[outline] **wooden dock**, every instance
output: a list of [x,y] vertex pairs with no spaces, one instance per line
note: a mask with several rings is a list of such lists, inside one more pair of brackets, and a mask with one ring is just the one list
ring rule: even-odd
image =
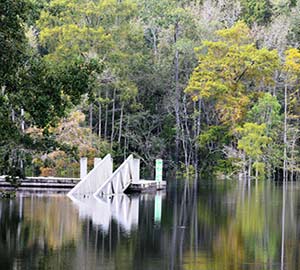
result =
[[[20,180],[18,187],[23,188],[52,188],[69,189],[74,187],[80,180],[79,178],[71,178],[51,177],[28,177],[25,179]],[[13,187],[10,182],[5,181],[5,177],[0,177],[0,187]]]
[[[18,188],[22,189],[26,188],[27,190],[36,188],[43,189],[55,189],[68,190],[74,187],[81,180],[78,178],[72,178],[50,177],[28,177],[28,178],[20,180]],[[137,192],[139,193],[148,192],[152,192],[157,190],[161,190],[166,188],[166,181],[157,182],[153,180],[141,180],[131,183],[128,188],[126,192],[133,193]],[[0,188],[9,188],[13,187],[10,182],[5,181],[5,178],[0,176]]]
[[159,182],[152,180],[140,180],[137,182],[132,182],[128,188],[126,192],[132,193],[137,192],[141,193],[145,192],[149,192],[153,191],[162,190],[166,188],[166,181],[163,181]]

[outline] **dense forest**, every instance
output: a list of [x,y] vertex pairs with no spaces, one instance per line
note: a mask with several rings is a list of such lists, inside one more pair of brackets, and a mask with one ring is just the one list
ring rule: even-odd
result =
[[300,53],[300,0],[204,0],[200,1],[184,0],[0,0],[0,7],[0,174],[12,176],[36,175],[77,176],[80,156],[88,156],[92,166],[92,158],[111,153],[116,161],[121,162],[128,154],[133,153],[142,160],[144,168],[152,169],[154,158],[163,158],[168,171],[173,169],[187,177],[212,173],[219,177],[272,178],[279,175],[292,179],[297,177],[300,167],[299,117]]

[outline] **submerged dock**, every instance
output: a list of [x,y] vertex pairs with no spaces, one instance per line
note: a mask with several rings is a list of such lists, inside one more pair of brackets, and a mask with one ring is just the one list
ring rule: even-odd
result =
[[[78,178],[72,178],[52,177],[28,177],[26,178],[18,181],[17,187],[24,188],[52,188],[69,189],[74,187],[81,180]],[[5,180],[5,177],[0,177],[0,187],[6,187],[10,188],[15,186],[11,184],[11,183]]]
[[141,180],[135,183],[131,183],[126,192],[132,193],[136,192],[140,193],[149,192],[153,191],[162,190],[166,188],[166,181],[162,181],[158,182],[154,180]]
[[[68,190],[74,187],[80,182],[80,178],[73,178],[51,177],[28,177],[28,178],[20,180],[17,187],[20,188],[33,189],[37,188],[42,189],[59,189]],[[140,180],[140,181],[132,183],[127,188],[126,192],[133,193],[137,192],[139,193],[148,192],[152,192],[157,190],[161,190],[166,188],[166,181],[159,182],[152,180]],[[6,181],[4,177],[0,177],[0,188],[10,188],[15,187],[11,183]]]

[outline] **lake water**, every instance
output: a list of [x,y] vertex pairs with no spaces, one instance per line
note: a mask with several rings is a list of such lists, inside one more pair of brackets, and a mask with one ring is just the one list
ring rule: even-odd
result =
[[207,181],[200,184],[196,192],[191,185],[183,185],[184,181],[179,181],[176,189],[175,184],[169,185],[167,191],[154,194],[145,194],[137,196],[117,196],[112,198],[71,200],[63,194],[18,193],[16,200],[0,199],[0,270],[21,269],[76,269],[80,270],[89,269],[121,269],[153,270],[164,269],[195,269],[199,270],[224,269],[300,269],[300,184],[290,182],[284,189],[281,183],[262,181],[249,187],[244,182],[230,181]]

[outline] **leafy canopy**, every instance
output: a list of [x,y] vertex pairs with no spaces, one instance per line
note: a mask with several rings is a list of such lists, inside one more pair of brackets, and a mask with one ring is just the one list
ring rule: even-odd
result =
[[263,153],[263,151],[272,140],[271,138],[265,135],[266,133],[266,125],[264,124],[258,125],[260,124],[252,123],[245,123],[243,127],[239,127],[235,130],[242,136],[241,138],[238,142],[238,149],[240,149],[244,151],[248,156],[256,160],[259,160]]
[[204,41],[202,46],[196,49],[199,54],[198,65],[194,70],[187,87],[185,91],[191,94],[194,100],[201,98],[215,100],[216,109],[222,122],[235,124],[243,119],[252,94],[254,90],[259,90],[263,87],[274,84],[273,77],[275,71],[279,64],[279,58],[276,50],[269,51],[267,48],[257,49],[251,38],[250,31],[246,24],[240,21],[235,24],[232,28],[217,31],[218,41]]

